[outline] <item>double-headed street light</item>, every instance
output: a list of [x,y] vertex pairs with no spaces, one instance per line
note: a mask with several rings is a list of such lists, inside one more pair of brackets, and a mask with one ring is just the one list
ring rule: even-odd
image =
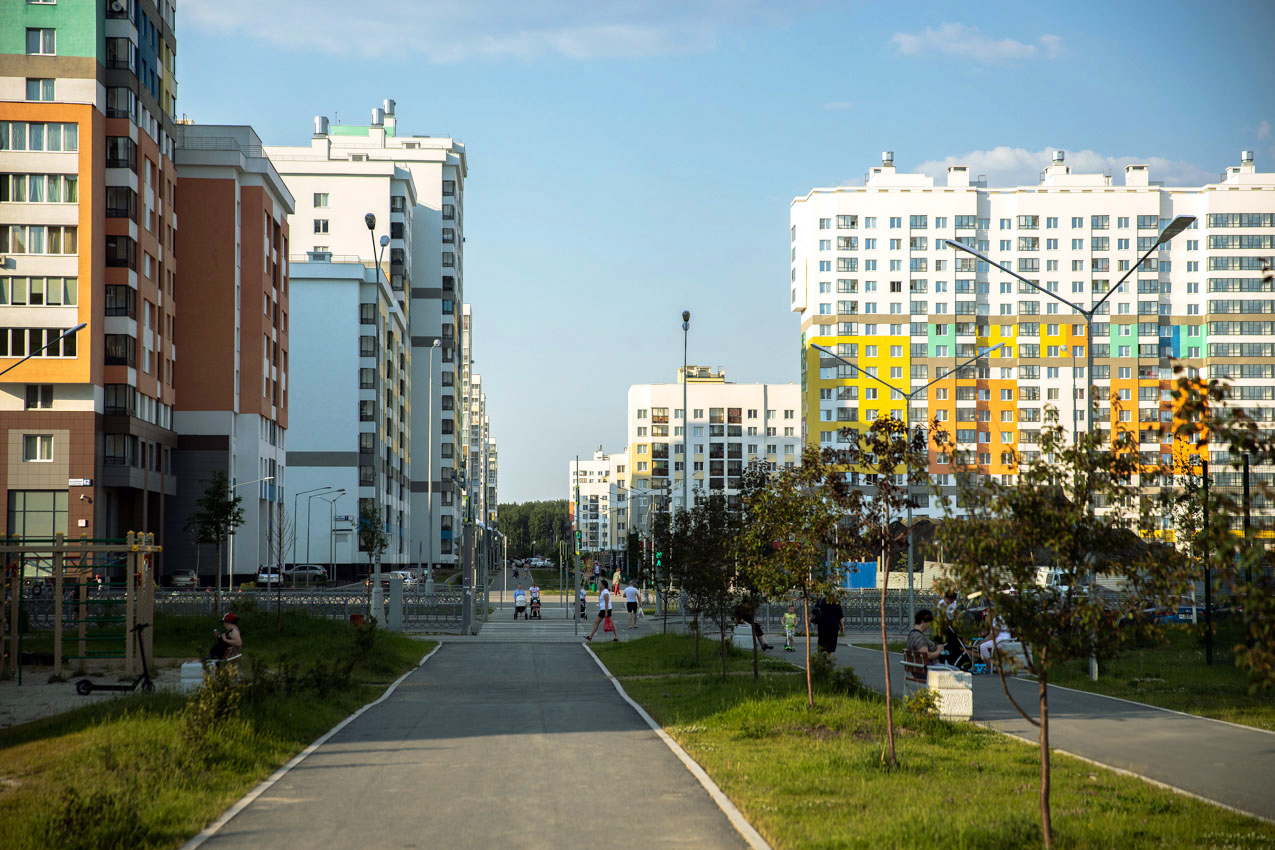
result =
[[691,507],[689,496],[689,481],[692,464],[689,452],[689,412],[687,405],[689,377],[688,372],[688,342],[690,318],[690,310],[684,310],[681,315],[683,320],[682,326],[684,333],[684,361],[682,377],[683,383],[683,409],[682,413],[683,443],[683,470],[684,494],[683,509],[689,511]]
[[[987,357],[992,352],[1004,347],[1004,343],[984,350],[931,380],[921,387],[905,392],[830,350],[821,346],[811,343],[811,347],[851,367],[861,374],[873,379],[904,399],[905,403],[904,419],[905,425],[905,439],[911,439],[910,403],[914,397],[924,392],[932,385],[958,372],[965,367],[978,360]],[[908,580],[909,618],[915,618],[914,583],[913,579],[914,561],[914,541],[912,507],[912,476],[910,467],[906,470],[908,498],[906,502],[908,529]],[[888,584],[888,574],[883,579]]]
[[1086,400],[1086,431],[1091,434],[1093,423],[1093,357],[1092,330],[1093,318],[1099,307],[1107,301],[1143,263],[1153,253],[1177,235],[1190,227],[1197,219],[1193,216],[1178,216],[1162,231],[1154,244],[1125,273],[1117,283],[1087,309],[1043,287],[1006,266],[995,261],[966,244],[950,239],[943,240],[946,245],[972,255],[1038,291],[1070,307],[1086,319],[1086,370],[1085,374],[1088,390]]
[[[294,567],[297,565],[297,556],[296,552],[297,538],[297,528],[299,524],[298,509],[299,496],[303,495],[335,489],[328,485],[320,487],[304,490],[294,494],[293,526],[292,533],[292,544],[291,549]],[[309,525],[307,519],[307,560],[308,558],[308,539],[310,532]],[[295,569],[294,571],[294,587],[295,585]]]
[[[967,253],[1011,276],[1034,289],[1072,308],[1075,313],[1084,317],[1086,324],[1086,384],[1088,389],[1086,399],[1086,434],[1092,434],[1094,409],[1093,347],[1092,332],[1093,318],[1101,305],[1107,301],[1143,263],[1155,251],[1195,223],[1196,217],[1184,215],[1175,217],[1161,233],[1155,242],[1125,273],[1107,292],[1087,309],[1049,290],[965,244],[951,239],[943,240],[946,245]],[[1096,682],[1098,675],[1096,655],[1090,655],[1090,678]],[[1094,509],[1090,499],[1089,510]]]

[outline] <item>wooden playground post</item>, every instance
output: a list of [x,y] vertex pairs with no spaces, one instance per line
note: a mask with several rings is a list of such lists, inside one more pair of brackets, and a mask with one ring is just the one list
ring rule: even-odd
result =
[[60,677],[62,670],[63,630],[64,616],[63,607],[64,571],[64,536],[62,532],[55,533],[52,560],[54,591],[54,640],[53,653],[54,675]]
[[143,597],[141,610],[146,613],[150,627],[142,634],[142,640],[149,663],[153,665],[154,609],[155,586],[154,575],[154,532],[144,534],[144,542],[147,552],[140,556],[144,567],[142,591]]
[[136,675],[134,658],[135,652],[132,630],[136,622],[135,599],[135,587],[137,579],[138,559],[136,536],[131,530],[126,537],[127,552],[126,559],[125,594],[125,675],[130,676]]

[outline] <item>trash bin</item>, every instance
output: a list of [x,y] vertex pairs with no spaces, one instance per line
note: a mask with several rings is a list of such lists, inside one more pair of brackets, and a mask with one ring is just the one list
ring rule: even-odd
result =
[[596,592],[597,590],[597,586],[596,582],[591,582],[589,586],[590,592]]
[[350,625],[355,627],[362,626],[365,621],[364,615],[360,613],[350,614]]

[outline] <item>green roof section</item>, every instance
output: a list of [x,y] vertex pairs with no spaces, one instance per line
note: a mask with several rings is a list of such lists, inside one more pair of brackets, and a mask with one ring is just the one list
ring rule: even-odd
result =
[[53,28],[56,32],[56,56],[91,57],[104,64],[105,54],[104,14],[100,0],[60,0],[56,3],[30,3],[25,0],[0,0],[0,21],[5,22],[0,28],[0,54],[26,55],[26,29],[31,28]]
[[[329,134],[333,136],[359,136],[366,137],[370,135],[370,126],[346,125],[341,125],[337,124],[329,126]],[[396,137],[396,127],[384,127],[387,137]]]

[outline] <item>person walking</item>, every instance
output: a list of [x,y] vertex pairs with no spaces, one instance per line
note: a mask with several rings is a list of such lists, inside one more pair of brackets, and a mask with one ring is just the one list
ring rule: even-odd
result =
[[632,579],[624,590],[624,594],[626,601],[626,608],[628,613],[629,629],[636,629],[637,625],[639,602],[639,592],[636,586],[636,581]]
[[816,607],[814,613],[816,621],[818,647],[820,651],[830,654],[836,653],[838,634],[844,634],[844,616],[842,608],[833,595],[827,595]]
[[[612,620],[612,595],[605,580],[602,580],[599,585],[598,610],[598,615],[590,634],[586,637],[586,641],[590,642],[600,626],[604,626],[606,632],[605,623]],[[613,640],[619,643],[618,631],[615,631]],[[614,623],[611,621],[611,628],[614,629]]]

